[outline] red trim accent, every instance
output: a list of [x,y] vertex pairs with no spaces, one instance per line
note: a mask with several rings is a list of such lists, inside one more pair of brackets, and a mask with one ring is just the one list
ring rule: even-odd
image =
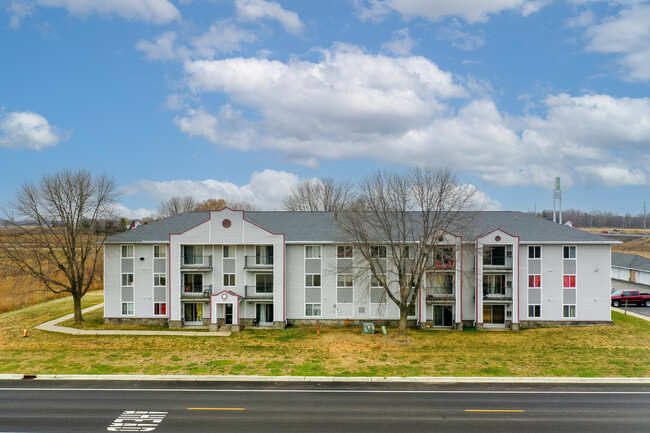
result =
[[[520,326],[520,289],[521,285],[520,283],[521,279],[520,270],[520,239],[518,235],[517,238],[517,272],[518,278],[517,299],[518,323]],[[540,278],[541,280],[541,275]]]
[[477,237],[475,245],[475,322],[474,320],[476,326],[479,322],[478,321],[478,310],[479,296],[478,273],[478,265],[479,253],[478,255],[479,247],[478,249],[479,241],[478,243],[479,237]]
[[462,326],[463,322],[463,238],[464,237],[460,236],[460,323]]
[[167,313],[168,323],[171,318],[171,279],[170,275],[171,271],[170,249],[171,245],[172,244],[168,243],[167,247],[167,251],[168,273],[167,277],[168,287],[168,294],[167,305],[168,303]]

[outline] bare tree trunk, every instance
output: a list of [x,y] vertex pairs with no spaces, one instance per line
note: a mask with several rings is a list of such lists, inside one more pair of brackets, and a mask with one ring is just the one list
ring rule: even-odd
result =
[[408,311],[408,307],[404,306],[404,307],[400,306],[400,320],[399,324],[398,335],[403,336],[408,336],[407,327]]
[[81,305],[81,301],[82,297],[77,295],[73,294],[74,312],[74,323],[79,323],[83,322],[82,312]]

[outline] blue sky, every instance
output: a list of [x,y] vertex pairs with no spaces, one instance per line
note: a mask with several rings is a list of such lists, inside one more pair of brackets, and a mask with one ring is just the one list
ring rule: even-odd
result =
[[0,206],[8,202],[23,183],[63,168],[82,168],[114,175],[123,193],[120,211],[129,218],[150,215],[159,202],[180,194],[251,201],[263,209],[280,209],[283,196],[300,180],[327,176],[353,181],[379,168],[398,171],[421,164],[451,168],[463,182],[474,184],[486,209],[524,210],[551,208],[554,176],[562,176],[564,207],[638,214],[650,197],[650,25],[650,1],[630,0],[330,0],[326,1],[206,0],[0,0]]

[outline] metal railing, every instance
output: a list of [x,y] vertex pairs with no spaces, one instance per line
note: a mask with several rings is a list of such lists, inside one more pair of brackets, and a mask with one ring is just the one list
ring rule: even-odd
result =
[[273,297],[273,285],[245,285],[245,298],[254,297]]
[[212,256],[204,255],[183,255],[181,261],[181,266],[187,268],[193,268],[191,267],[199,268],[212,267]]
[[193,295],[206,294],[207,292],[208,297],[212,292],[212,285],[185,284],[181,285],[181,294],[186,295]]
[[274,263],[272,255],[255,255],[253,256],[245,256],[245,267],[268,267],[273,266]]

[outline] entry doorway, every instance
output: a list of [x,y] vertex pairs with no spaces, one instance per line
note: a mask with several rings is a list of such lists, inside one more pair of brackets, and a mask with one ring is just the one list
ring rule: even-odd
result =
[[232,325],[233,323],[233,307],[231,303],[227,303],[226,305],[225,303],[225,324],[228,325]]
[[483,321],[484,325],[505,326],[505,305],[483,305]]
[[203,325],[203,303],[184,303],[184,325]]
[[256,303],[256,321],[259,325],[268,326],[272,324],[273,320],[273,304],[269,303]]

